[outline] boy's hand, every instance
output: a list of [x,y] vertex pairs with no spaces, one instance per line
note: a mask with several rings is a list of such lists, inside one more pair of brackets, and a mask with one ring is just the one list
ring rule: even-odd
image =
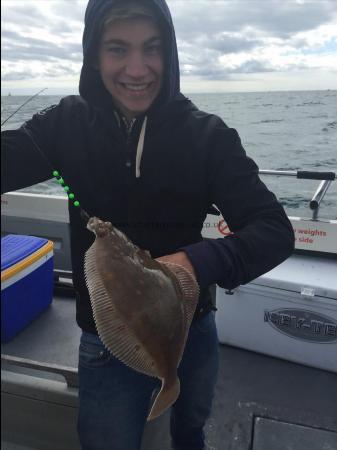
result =
[[166,262],[180,265],[182,266],[192,274],[194,278],[196,278],[196,274],[194,270],[194,268],[189,259],[186,253],[182,251],[173,254],[167,255],[155,259],[160,262]]

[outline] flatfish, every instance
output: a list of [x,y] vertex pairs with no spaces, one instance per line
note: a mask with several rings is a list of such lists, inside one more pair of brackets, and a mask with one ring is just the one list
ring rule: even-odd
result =
[[197,303],[199,292],[198,284],[192,274],[178,265],[153,260],[148,252],[140,249],[129,240],[126,235],[109,223],[92,216],[87,223],[88,229],[95,233],[96,239],[85,255],[85,276],[97,331],[103,343],[114,356],[133,369],[148,375],[159,378],[162,382],[161,388],[154,401],[147,420],[155,419],[177,400],[180,390],[180,384],[177,371],[185,346],[190,326]]

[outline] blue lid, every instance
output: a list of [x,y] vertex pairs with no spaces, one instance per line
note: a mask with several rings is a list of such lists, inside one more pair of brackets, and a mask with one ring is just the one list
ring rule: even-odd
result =
[[33,236],[17,235],[9,234],[2,238],[1,239],[1,271],[2,271],[10,267],[29,256],[42,247],[49,241],[46,239]]

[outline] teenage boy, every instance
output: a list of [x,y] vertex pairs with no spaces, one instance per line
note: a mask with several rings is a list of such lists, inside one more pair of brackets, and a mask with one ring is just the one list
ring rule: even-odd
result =
[[[294,243],[292,228],[281,206],[260,180],[256,164],[246,156],[236,131],[226,126],[219,117],[201,111],[180,93],[178,57],[174,29],[168,8],[164,0],[90,0],[86,10],[83,42],[84,58],[80,81],[80,96],[65,97],[59,104],[35,116],[20,129],[3,133],[4,172],[2,192],[18,189],[51,178],[50,166],[58,169],[86,211],[117,226],[138,246],[149,251],[153,257],[183,265],[195,275],[201,290],[199,303],[191,328],[179,372],[181,393],[171,412],[172,447],[177,450],[204,449],[204,424],[210,413],[218,365],[218,344],[209,286],[215,283],[229,289],[248,282],[273,268],[290,255]],[[121,363],[105,349],[97,334],[83,273],[84,254],[93,241],[93,235],[86,228],[77,208],[69,204],[73,277],[77,300],[77,322],[83,331],[79,353],[79,408],[78,431],[83,450],[139,450],[153,391],[159,386],[157,380],[134,371]],[[234,234],[221,239],[203,241],[201,232],[204,220],[212,203],[218,207]]]

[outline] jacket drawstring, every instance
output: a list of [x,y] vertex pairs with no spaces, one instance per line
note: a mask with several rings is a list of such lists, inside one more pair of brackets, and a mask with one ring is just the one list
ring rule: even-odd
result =
[[140,178],[140,167],[141,161],[144,145],[144,141],[146,128],[147,120],[147,116],[145,116],[142,126],[138,142],[136,155],[136,159],[135,170],[136,178]]

